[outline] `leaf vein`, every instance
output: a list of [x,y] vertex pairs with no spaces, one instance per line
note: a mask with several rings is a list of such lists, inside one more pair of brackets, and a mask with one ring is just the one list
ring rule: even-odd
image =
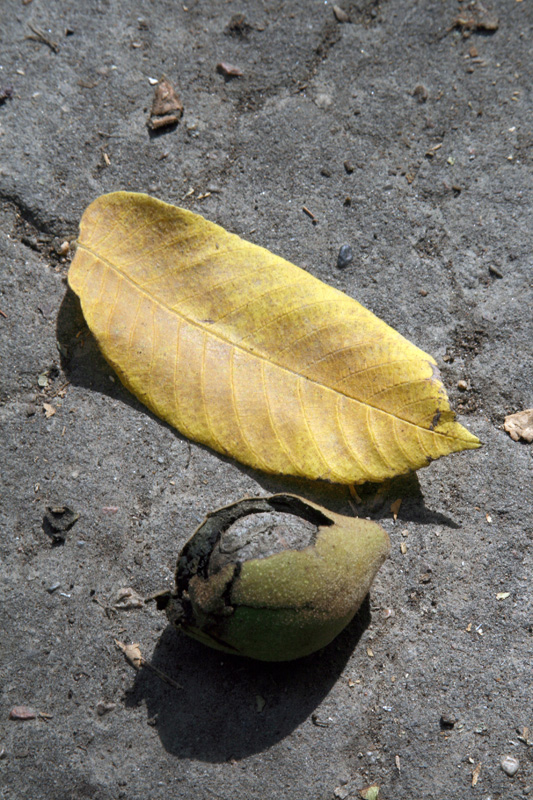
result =
[[272,430],[280,448],[285,454],[288,460],[297,472],[299,471],[299,467],[295,462],[289,450],[286,449],[278,432],[275,425],[267,389],[264,371],[266,362],[263,360],[261,363],[261,379],[268,417]]
[[238,410],[235,394],[234,367],[234,362],[235,348],[231,347],[230,350],[230,373],[229,377],[231,392],[231,398],[238,429],[244,442],[248,449],[257,460],[262,463],[264,468],[268,469],[268,465],[267,463],[260,453],[255,450],[247,438]]
[[301,383],[305,379],[301,376],[297,382],[297,393],[304,423],[306,429],[309,437],[313,445],[324,465],[327,472],[333,476],[340,477],[339,473],[333,469],[331,467],[323,454],[321,449],[312,430],[306,411],[305,405],[301,393]]

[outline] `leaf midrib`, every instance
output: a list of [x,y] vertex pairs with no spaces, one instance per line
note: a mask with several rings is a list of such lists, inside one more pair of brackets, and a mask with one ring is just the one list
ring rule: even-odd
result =
[[187,316],[182,312],[170,306],[146,290],[132,278],[120,270],[121,269],[104,257],[96,253],[89,247],[82,242],[78,240],[77,246],[107,266],[129,283],[152,302],[171,313],[175,314],[187,323],[241,351],[247,355],[260,359],[268,364],[272,364],[292,375],[309,381],[320,387],[331,391],[363,406],[373,409],[420,430],[431,433],[436,436],[441,436],[447,439],[463,441],[469,441],[462,437],[453,436],[447,433],[431,430],[398,415],[367,402],[354,397],[336,388],[327,385],[313,378],[308,377],[297,372],[268,358],[259,352],[249,350],[237,343],[233,342],[211,327],[206,325]]

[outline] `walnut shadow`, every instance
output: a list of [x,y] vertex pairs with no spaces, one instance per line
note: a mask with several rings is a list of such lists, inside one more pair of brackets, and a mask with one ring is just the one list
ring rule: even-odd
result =
[[151,669],[144,667],[138,672],[133,686],[126,694],[126,707],[135,707],[144,702],[147,710],[148,722],[155,727],[165,750],[178,758],[220,763],[240,759],[265,750],[288,735],[301,724],[327,725],[327,720],[313,713],[338,680],[361,637],[371,621],[368,595],[356,616],[343,632],[327,647],[315,654],[292,662],[272,663],[260,662],[215,651],[179,633],[170,626],[166,628],[156,646],[150,663],[184,688],[178,689],[162,681]]
[[[222,461],[233,465],[270,493],[293,493],[344,515],[367,517],[377,520],[390,517],[390,503],[396,499],[403,498],[399,516],[400,522],[414,522],[425,525],[442,525],[452,528],[461,527],[447,515],[426,508],[417,475],[400,476],[381,485],[367,484],[357,488],[363,502],[356,504],[346,486],[285,476],[268,475],[257,471],[220,454],[201,444],[193,442],[192,446],[216,455]],[[58,313],[56,331],[62,369],[70,382],[108,396],[144,413],[166,428],[179,440],[188,443],[188,439],[171,426],[157,417],[130,393],[121,383],[103,357],[94,338],[87,328],[78,297],[68,287]]]

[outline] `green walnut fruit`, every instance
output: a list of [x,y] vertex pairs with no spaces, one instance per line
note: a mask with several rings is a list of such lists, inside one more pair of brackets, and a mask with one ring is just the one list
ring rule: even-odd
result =
[[351,620],[359,608],[390,548],[389,537],[378,524],[361,519],[343,517],[293,495],[281,494],[269,497],[246,499],[209,514],[183,549],[177,563],[175,592],[159,595],[158,603],[173,624],[188,635],[219,650],[266,661],[286,661],[308,655],[330,643]]

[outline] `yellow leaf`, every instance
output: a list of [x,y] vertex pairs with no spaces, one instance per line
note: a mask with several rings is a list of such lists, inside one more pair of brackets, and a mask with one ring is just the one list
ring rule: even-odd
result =
[[247,242],[195,214],[142,194],[118,192],[97,198],[83,214],[76,254],[69,271],[69,284],[79,296],[85,318],[102,351],[127,388],[153,412],[189,437],[259,470],[347,484],[381,480],[421,468],[442,455],[479,446],[479,440],[456,422],[433,358],[417,348],[356,301],[267,250]]

